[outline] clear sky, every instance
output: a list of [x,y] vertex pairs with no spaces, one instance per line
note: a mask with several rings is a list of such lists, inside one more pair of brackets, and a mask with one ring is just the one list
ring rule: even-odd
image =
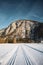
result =
[[35,20],[40,21],[38,22],[43,22],[43,0],[0,0],[0,29],[7,27],[11,22],[22,19]]

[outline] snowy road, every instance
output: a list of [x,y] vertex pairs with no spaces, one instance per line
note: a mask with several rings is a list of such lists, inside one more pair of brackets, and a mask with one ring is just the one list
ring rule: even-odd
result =
[[43,44],[0,44],[0,65],[43,65]]

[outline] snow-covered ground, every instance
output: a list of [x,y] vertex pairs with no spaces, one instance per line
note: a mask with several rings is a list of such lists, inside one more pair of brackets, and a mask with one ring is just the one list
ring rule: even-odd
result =
[[21,43],[23,44],[0,44],[0,65],[43,65],[43,44],[32,44],[34,43],[30,44],[25,44]]

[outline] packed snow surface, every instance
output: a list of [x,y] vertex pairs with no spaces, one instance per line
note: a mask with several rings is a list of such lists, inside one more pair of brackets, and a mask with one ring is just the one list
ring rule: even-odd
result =
[[0,44],[0,65],[43,65],[43,44],[32,44],[34,43],[30,44],[26,44],[22,43],[20,44]]

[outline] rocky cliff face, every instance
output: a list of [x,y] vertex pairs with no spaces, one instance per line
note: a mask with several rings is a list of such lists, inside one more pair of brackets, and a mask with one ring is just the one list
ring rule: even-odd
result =
[[[42,33],[43,29],[43,25],[40,23],[36,21],[28,20],[19,20],[17,21],[12,23],[6,28],[2,30],[0,30],[0,38],[6,38],[4,39],[8,41],[6,42],[15,42],[16,39],[16,43],[18,40],[21,42],[39,42],[40,39],[43,38],[42,34],[43,36],[43,31]],[[13,41],[10,41],[11,40]],[[20,40],[21,40],[22,41],[20,41]]]

